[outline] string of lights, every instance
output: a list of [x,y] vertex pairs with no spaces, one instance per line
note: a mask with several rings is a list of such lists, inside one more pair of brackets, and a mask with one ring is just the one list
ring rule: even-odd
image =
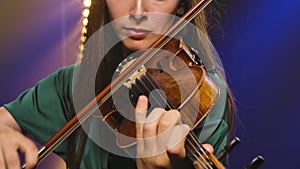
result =
[[91,4],[91,0],[83,0],[83,4],[82,19],[82,24],[81,37],[81,41],[79,47],[79,59],[81,60],[83,56],[82,54],[83,48],[84,50],[84,45],[87,39],[86,35],[87,33],[88,16],[89,16]]

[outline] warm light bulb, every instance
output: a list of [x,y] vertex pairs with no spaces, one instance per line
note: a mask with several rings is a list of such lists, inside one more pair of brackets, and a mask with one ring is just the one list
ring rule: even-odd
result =
[[86,41],[86,37],[85,36],[81,36],[81,41],[84,42]]
[[90,11],[88,10],[90,9],[84,9],[83,11],[83,15],[84,17],[88,17]]
[[82,34],[86,34],[87,33],[87,29],[88,28],[84,27],[82,29]]
[[85,7],[90,7],[91,5],[91,0],[84,0],[83,4],[84,4]]
[[84,7],[82,13],[82,22],[83,26],[81,32],[81,39],[80,37],[81,43],[78,48],[79,48],[80,51],[78,56],[80,60],[84,57],[82,53],[82,52],[84,49],[84,43],[85,43],[87,39],[86,35],[87,33],[87,29],[86,27],[88,23],[88,18],[90,11],[91,10],[89,10],[92,3],[91,0],[83,0],[83,5]]
[[88,19],[86,18],[84,18],[82,22],[85,27],[88,23]]

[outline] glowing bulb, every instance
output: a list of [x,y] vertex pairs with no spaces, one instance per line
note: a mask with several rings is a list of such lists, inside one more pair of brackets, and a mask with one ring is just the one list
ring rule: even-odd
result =
[[88,10],[90,9],[84,9],[83,11],[83,15],[84,17],[88,17],[90,11]]
[[91,0],[84,0],[83,4],[84,4],[85,7],[90,7],[91,5]]
[[84,36],[82,36],[81,39],[82,42],[85,42],[86,41],[86,37]]
[[85,27],[88,23],[88,19],[86,18],[84,18],[82,22]]
[[87,29],[88,28],[84,27],[82,29],[82,34],[86,34],[87,33]]

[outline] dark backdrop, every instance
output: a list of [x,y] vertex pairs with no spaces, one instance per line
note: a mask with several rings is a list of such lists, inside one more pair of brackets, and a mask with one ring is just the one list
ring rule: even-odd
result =
[[299,117],[300,108],[299,93],[300,77],[299,73],[300,57],[299,41],[300,39],[300,17],[299,13],[300,1],[290,0],[281,1],[267,0],[261,1],[237,0],[235,1],[227,1],[227,14],[223,15],[222,21],[223,35],[216,38],[215,43],[227,73],[227,78],[229,82],[237,101],[237,106],[239,121],[237,128],[237,135],[241,138],[242,142],[231,154],[229,167],[234,169],[243,168],[245,164],[258,154],[265,156],[265,163],[261,168],[271,169],[276,168],[297,168],[297,161],[300,156],[299,133]]

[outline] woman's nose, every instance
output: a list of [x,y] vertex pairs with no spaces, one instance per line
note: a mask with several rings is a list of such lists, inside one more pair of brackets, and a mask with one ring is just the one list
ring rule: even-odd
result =
[[138,24],[139,24],[143,21],[148,19],[148,17],[146,13],[146,11],[145,0],[133,0],[134,2],[132,9],[129,14],[130,19],[132,19]]

